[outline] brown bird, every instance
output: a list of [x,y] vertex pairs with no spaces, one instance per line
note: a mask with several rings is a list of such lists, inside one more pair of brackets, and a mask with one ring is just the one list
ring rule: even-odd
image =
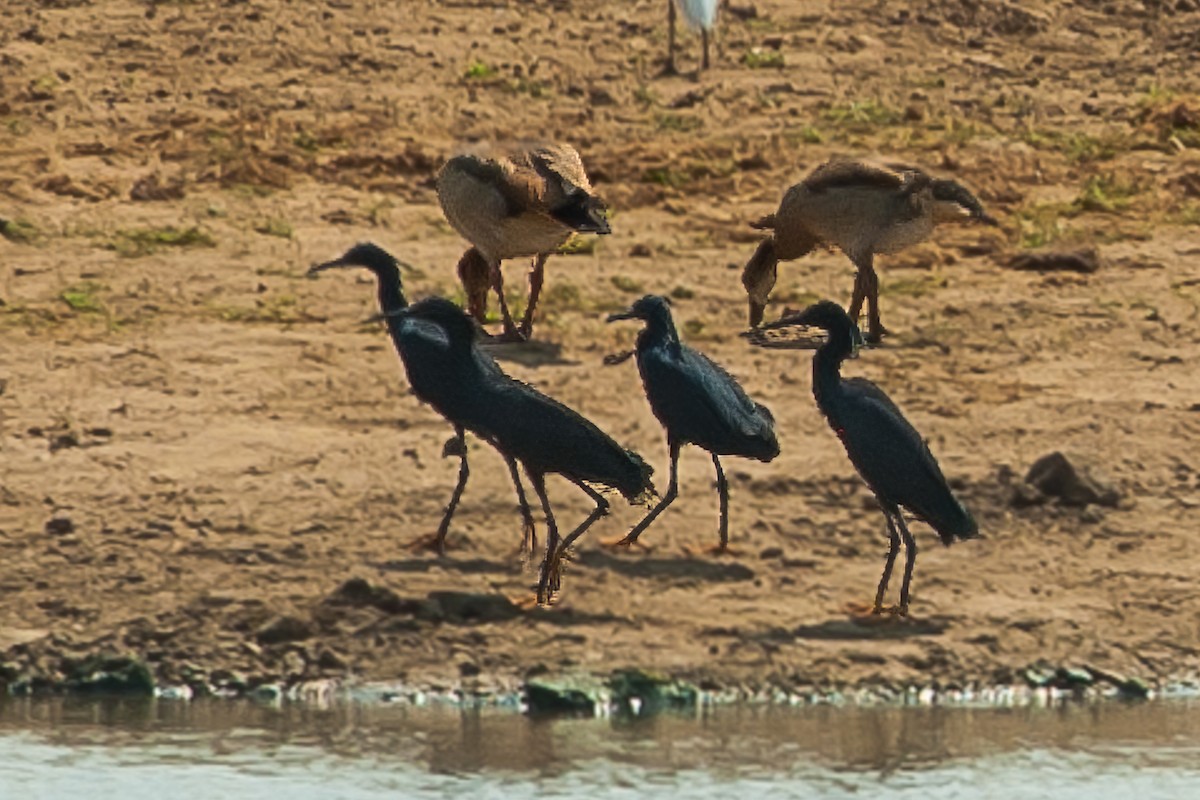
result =
[[953,180],[936,179],[919,169],[908,167],[893,168],[847,160],[834,160],[817,167],[807,178],[787,190],[777,211],[751,224],[754,228],[774,231],[772,237],[763,241],[743,270],[742,282],[749,296],[749,325],[754,328],[761,323],[768,296],[776,281],[778,261],[802,257],[819,245],[839,248],[854,263],[857,272],[848,314],[857,324],[865,298],[868,305],[868,341],[877,343],[887,331],[882,324],[878,304],[879,281],[874,268],[874,255],[897,252],[929,238],[936,224],[948,221],[976,220],[989,225],[998,225],[969,190]]
[[[437,175],[437,193],[449,224],[473,245],[459,261],[458,272],[466,293],[468,311],[479,323],[485,321],[488,286],[496,291],[504,326],[503,339],[525,341],[531,334],[536,304],[543,285],[545,261],[575,232],[610,233],[605,204],[594,194],[577,150],[566,144],[544,144],[489,157],[480,155],[459,155],[448,160]],[[534,256],[527,307],[519,327],[513,322],[503,291],[501,261],[508,258]]]

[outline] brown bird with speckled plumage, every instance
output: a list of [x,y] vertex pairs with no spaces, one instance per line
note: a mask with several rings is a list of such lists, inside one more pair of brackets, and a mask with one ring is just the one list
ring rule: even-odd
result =
[[879,281],[874,268],[874,255],[894,253],[927,239],[937,223],[955,220],[975,220],[991,225],[998,225],[969,190],[953,180],[936,179],[921,170],[908,167],[891,168],[856,161],[834,160],[821,165],[802,181],[788,189],[777,211],[752,224],[756,228],[774,231],[772,237],[763,241],[743,270],[742,282],[749,296],[749,325],[754,328],[761,323],[767,299],[776,281],[778,261],[799,258],[820,245],[839,248],[854,263],[857,273],[848,312],[853,322],[859,319],[864,299],[868,305],[868,341],[878,342],[887,331],[881,322],[878,304]]
[[[491,156],[464,154],[449,159],[437,175],[438,198],[450,225],[472,244],[459,262],[458,272],[466,293],[468,312],[480,323],[485,321],[488,287],[496,291],[504,327],[503,339],[523,341],[531,335],[536,304],[544,282],[545,260],[576,232],[610,233],[603,202],[594,194],[577,150],[566,144],[543,144]],[[514,323],[504,295],[501,263],[504,259],[533,256],[528,304],[519,327]]]

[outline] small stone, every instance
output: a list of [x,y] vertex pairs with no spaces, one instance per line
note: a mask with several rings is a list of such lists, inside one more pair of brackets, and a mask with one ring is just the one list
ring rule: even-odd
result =
[[1100,268],[1100,262],[1097,250],[1092,248],[1072,251],[1040,251],[1019,253],[1009,260],[1008,266],[1016,270],[1046,272],[1051,271],[1069,271],[1081,273],[1094,273]]
[[1031,466],[1024,481],[1045,495],[1056,499],[1063,505],[1081,507],[1093,504],[1109,507],[1116,507],[1120,500],[1120,494],[1112,485],[1094,475],[1091,469],[1078,457],[1071,458],[1057,451],[1040,458]]
[[267,645],[304,640],[312,636],[312,629],[310,624],[295,617],[285,615],[276,617],[265,624],[256,632],[255,637],[260,644]]
[[344,657],[336,651],[329,649],[322,649],[317,658],[316,663],[319,668],[324,670],[343,671],[347,669],[348,665]]
[[70,517],[60,511],[45,523],[45,530],[48,534],[57,535],[64,535],[73,532],[75,528],[73,521]]
[[418,615],[452,623],[505,621],[520,615],[522,611],[504,595],[449,591],[438,591],[429,593],[426,606]]

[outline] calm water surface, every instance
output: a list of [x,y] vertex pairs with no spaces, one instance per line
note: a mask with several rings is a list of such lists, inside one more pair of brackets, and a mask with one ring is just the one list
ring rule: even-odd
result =
[[717,709],[692,716],[664,716],[648,719],[531,719],[503,710],[458,710],[347,703],[327,709],[232,702],[0,700],[0,798],[286,798],[519,798],[542,797],[637,798],[649,796],[695,798],[1006,798],[1200,798],[1200,704],[1181,702],[1075,705],[1052,709],[876,708],[815,707]]

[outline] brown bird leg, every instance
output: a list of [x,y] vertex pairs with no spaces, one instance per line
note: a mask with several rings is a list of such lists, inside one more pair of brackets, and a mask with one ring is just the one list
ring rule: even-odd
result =
[[[879,583],[872,613],[879,614],[884,613],[883,600],[901,541],[892,517],[892,512],[885,510],[889,535],[889,547],[885,559],[885,567]],[[897,517],[900,512],[896,511]]]
[[677,73],[675,61],[676,37],[676,21],[677,11],[675,5],[675,0],[667,0],[668,6],[668,51],[667,62],[664,70],[664,74],[673,75]]
[[489,264],[491,287],[497,294],[502,318],[503,328],[502,339],[509,341],[524,341],[514,321],[508,308],[504,292],[503,279],[500,261],[496,260]]
[[768,298],[777,280],[777,272],[778,260],[775,254],[775,242],[769,238],[761,242],[753,255],[744,268],[741,280],[749,298],[749,327],[756,327],[761,324]]
[[899,602],[896,612],[898,616],[908,616],[910,583],[918,549],[915,541],[908,529],[900,513],[898,511],[895,516],[906,550],[906,560],[903,581],[900,593]]
[[455,436],[445,443],[442,456],[458,455],[460,459],[460,466],[458,480],[442,520],[435,534],[419,537],[408,544],[410,550],[433,549],[440,557],[445,555],[445,542],[451,519],[455,511],[469,476],[467,453],[463,428],[455,425]]
[[578,538],[599,519],[609,512],[610,505],[608,500],[595,490],[580,481],[575,484],[584,490],[595,502],[596,506],[586,519],[571,533],[563,539],[554,556],[550,571],[550,590],[552,595],[559,592],[561,584],[561,560],[570,558],[569,549]]
[[527,307],[519,329],[522,336],[527,340],[531,337],[532,327],[535,310],[544,282],[544,266],[548,258],[548,254],[538,254],[534,260],[529,279],[530,288]]
[[531,510],[528,504],[520,478],[516,461],[504,453],[504,459],[509,469],[516,491],[518,502],[518,507],[522,517],[523,525],[523,537],[520,552],[531,554],[537,549],[537,541],[536,530]]
[[550,572],[558,550],[560,539],[551,507],[545,490],[544,475],[530,471],[527,466],[526,473],[541,503],[546,520],[547,528],[547,538],[545,554],[542,564],[536,592],[536,601],[538,605],[548,605],[550,601]]
[[460,280],[464,290],[468,313],[480,324],[486,323],[487,294],[489,289],[489,267],[487,262],[476,248],[470,247],[460,259],[457,269]]
[[863,271],[860,267],[856,267],[856,272],[852,296],[847,310],[847,314],[856,325],[858,325],[863,303],[865,296]]
[[677,479],[677,468],[681,445],[676,442],[669,442],[670,456],[670,471],[669,484],[666,492],[658,504],[623,538],[619,540],[604,542],[604,546],[613,547],[634,545],[640,535],[677,496],[678,492]]
[[862,269],[862,277],[867,300],[868,314],[868,331],[864,341],[873,344],[878,344],[889,331],[882,325],[879,308],[879,281],[878,276],[873,266],[873,258],[868,256]]

